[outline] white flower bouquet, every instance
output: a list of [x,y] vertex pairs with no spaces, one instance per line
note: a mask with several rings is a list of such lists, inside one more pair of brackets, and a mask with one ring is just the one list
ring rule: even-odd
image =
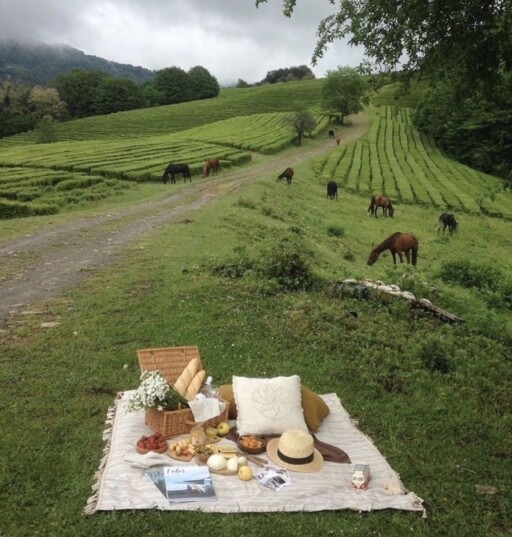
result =
[[132,412],[143,410],[155,409],[160,411],[188,409],[188,403],[186,399],[177,392],[171,384],[156,370],[143,372],[140,378],[141,382],[139,387],[130,399],[128,404],[127,411]]

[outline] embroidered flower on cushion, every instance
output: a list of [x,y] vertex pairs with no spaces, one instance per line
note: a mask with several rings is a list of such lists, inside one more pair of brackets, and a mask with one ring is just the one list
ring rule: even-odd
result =
[[270,383],[263,383],[255,389],[252,395],[252,400],[255,408],[259,413],[268,418],[279,420],[286,418],[289,415],[293,405],[289,394],[283,390],[283,386],[274,386]]

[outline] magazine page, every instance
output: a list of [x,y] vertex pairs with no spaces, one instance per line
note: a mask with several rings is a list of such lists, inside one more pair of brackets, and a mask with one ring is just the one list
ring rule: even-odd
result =
[[173,466],[164,468],[164,474],[167,499],[172,503],[183,502],[195,502],[210,501],[215,499],[215,492],[209,470],[207,466]]

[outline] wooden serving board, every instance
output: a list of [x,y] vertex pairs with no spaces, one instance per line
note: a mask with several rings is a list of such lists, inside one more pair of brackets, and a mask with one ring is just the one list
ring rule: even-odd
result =
[[[238,474],[238,469],[233,471],[230,471],[226,469],[220,470],[214,470],[210,468],[209,469],[210,473],[217,474],[215,475],[230,476],[234,476]],[[206,461],[202,461],[196,457],[196,461],[199,466],[207,466],[207,462]]]
[[238,469],[233,471],[230,471],[226,469],[220,470],[214,470],[210,468],[209,471],[214,474],[218,475],[227,476],[234,476],[238,474]]
[[195,456],[191,454],[183,455],[177,455],[175,451],[173,450],[167,450],[167,453],[170,458],[183,462],[190,462],[194,457]]

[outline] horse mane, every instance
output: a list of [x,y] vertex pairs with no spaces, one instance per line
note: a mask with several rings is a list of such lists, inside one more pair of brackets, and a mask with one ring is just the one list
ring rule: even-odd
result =
[[401,232],[395,232],[381,243],[374,248],[373,247],[373,251],[375,251],[378,253],[380,253],[389,248],[390,244],[393,242],[396,237],[402,234]]

